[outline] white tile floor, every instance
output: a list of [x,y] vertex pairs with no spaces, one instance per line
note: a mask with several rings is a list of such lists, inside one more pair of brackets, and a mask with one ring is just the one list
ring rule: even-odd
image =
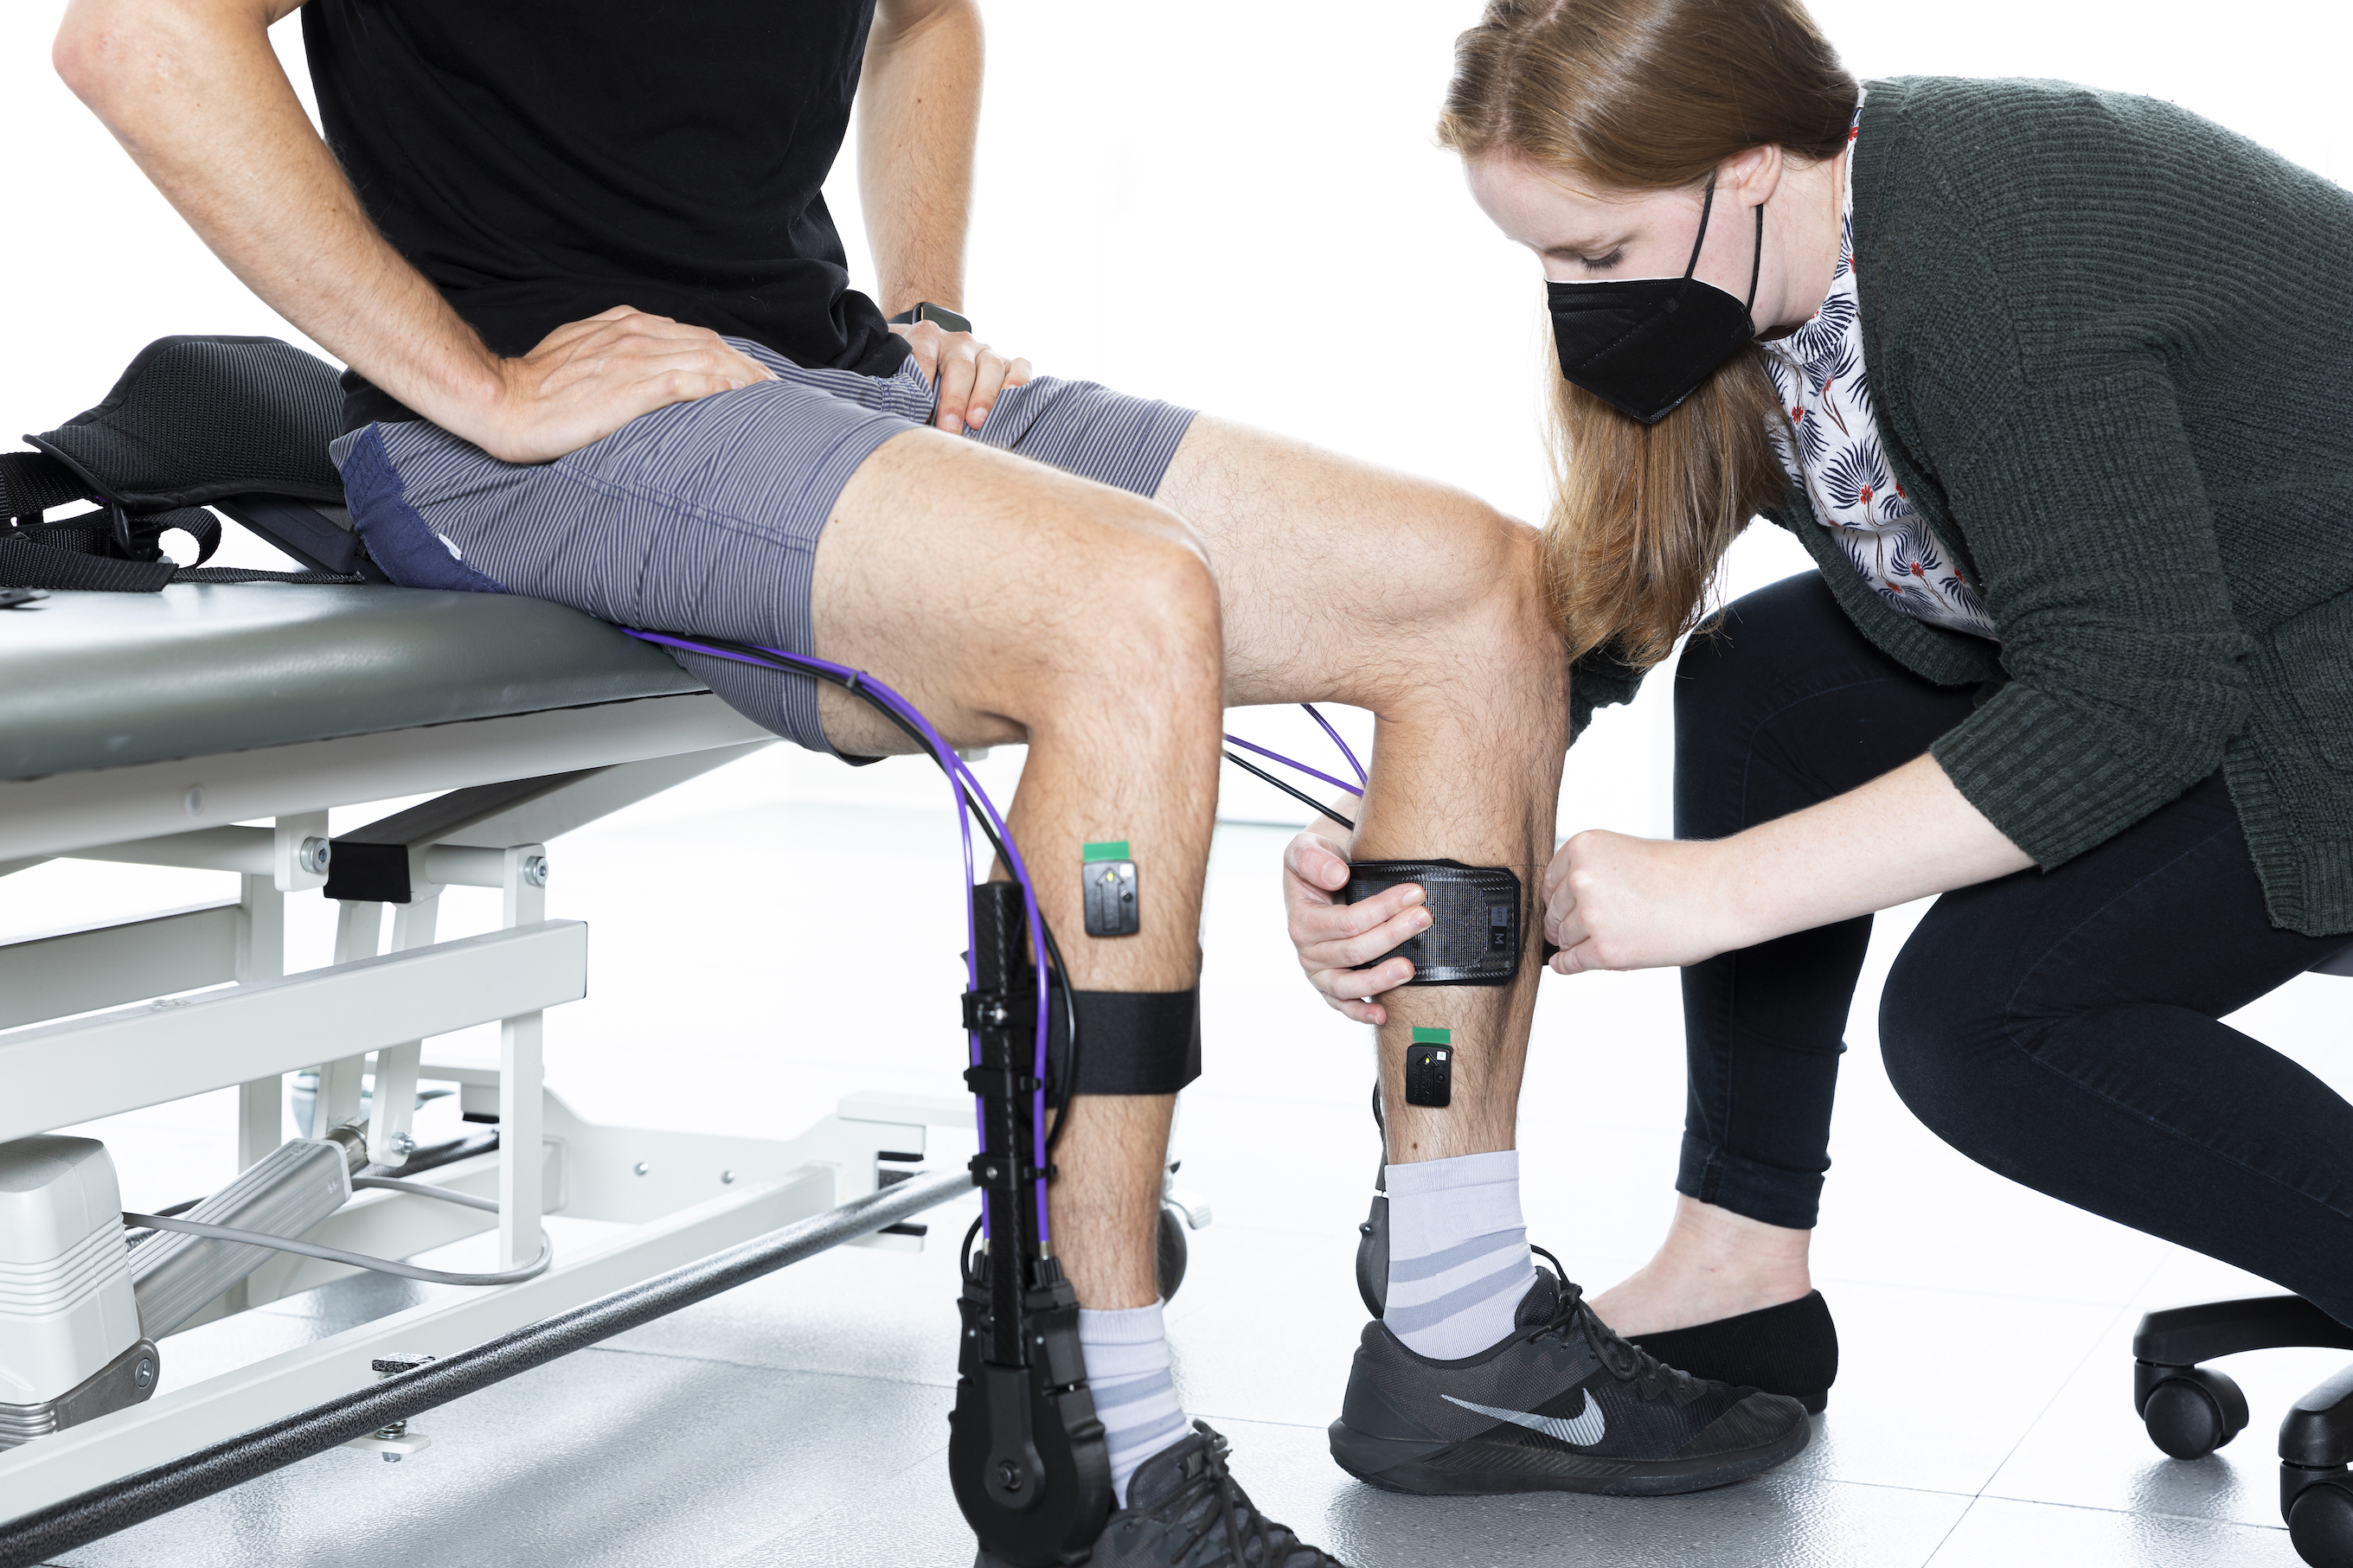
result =
[[[1170,1316],[1187,1407],[1229,1434],[1252,1493],[1359,1568],[1431,1564],[1829,1564],[2182,1568],[2295,1563],[2277,1514],[2269,1432],[2285,1404],[2339,1358],[2287,1352],[2237,1359],[2255,1421],[2235,1446],[2196,1465],[2167,1461],[2148,1445],[2130,1410],[2128,1335],[2146,1306],[2266,1287],[2001,1182],[1949,1152],[1908,1117],[1878,1068],[1868,1000],[1906,917],[1885,920],[1848,1059],[1818,1256],[1844,1342],[1843,1370],[1811,1449],[1776,1476],[1674,1500],[1404,1499],[1359,1487],[1332,1466],[1323,1447],[1361,1320],[1349,1263],[1377,1145],[1363,1106],[1370,1055],[1359,1033],[1324,1012],[1290,973],[1271,891],[1281,830],[1229,824],[1219,830],[1208,910],[1208,1078],[1187,1096],[1178,1139],[1187,1178],[1216,1205]],[[420,1418],[436,1446],[400,1467],[332,1452],[69,1555],[75,1568],[330,1564],[863,1564],[962,1568],[971,1551],[942,1474],[953,1373],[953,1258],[970,1202],[935,1213],[927,1253],[834,1252]],[[723,1131],[789,1130],[852,1088],[955,1089],[954,848],[943,811],[812,802],[812,761],[775,754],[562,842],[554,907],[594,926],[592,998],[551,1018],[550,1078],[588,1116]],[[1672,975],[1548,980],[1523,1117],[1532,1229],[1596,1287],[1633,1267],[1654,1243],[1669,1203],[1683,1090]],[[167,1380],[196,1375],[419,1299],[417,1286],[355,1281],[167,1342]],[[185,1197],[227,1161],[227,1108],[214,1096],[110,1126],[132,1202]],[[2327,1073],[2343,1055],[2343,999],[2309,979],[2251,1009],[2243,1023]]]

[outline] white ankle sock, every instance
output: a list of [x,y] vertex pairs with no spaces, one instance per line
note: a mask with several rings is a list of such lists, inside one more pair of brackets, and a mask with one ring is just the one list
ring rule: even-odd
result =
[[1105,1429],[1116,1506],[1125,1507],[1128,1480],[1141,1463],[1184,1436],[1189,1428],[1174,1387],[1169,1351],[1165,1337],[1162,1303],[1145,1307],[1104,1310],[1080,1309],[1079,1335],[1096,1414]]
[[1387,1166],[1388,1281],[1383,1321],[1411,1352],[1434,1360],[1456,1360],[1487,1350],[1514,1331],[1514,1312],[1535,1279],[1521,1208],[1516,1150]]

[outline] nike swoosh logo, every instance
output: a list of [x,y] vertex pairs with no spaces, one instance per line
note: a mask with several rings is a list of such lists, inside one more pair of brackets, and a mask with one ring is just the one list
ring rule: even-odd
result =
[[1547,1416],[1484,1405],[1449,1395],[1440,1396],[1455,1405],[1492,1418],[1514,1424],[1574,1446],[1588,1447],[1600,1443],[1607,1432],[1606,1416],[1588,1394],[1579,1413],[1572,1417]]

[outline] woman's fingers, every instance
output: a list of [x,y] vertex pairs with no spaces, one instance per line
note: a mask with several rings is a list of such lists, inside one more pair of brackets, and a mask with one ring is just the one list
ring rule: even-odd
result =
[[1317,901],[1315,889],[1310,889],[1288,910],[1290,933],[1306,963],[1312,955],[1326,963],[1355,964],[1388,949],[1428,928],[1430,918],[1420,887],[1407,883],[1355,904]]
[[[1407,983],[1413,977],[1413,965],[1404,959],[1394,959],[1363,969],[1335,968],[1310,971],[1310,981],[1338,1010],[1363,1022],[1381,1022],[1386,1014],[1371,1000]],[[1369,1006],[1373,1016],[1359,1016]]]
[[1285,847],[1285,868],[1295,878],[1322,892],[1335,892],[1345,887],[1351,870],[1344,848],[1324,836],[1303,830]]

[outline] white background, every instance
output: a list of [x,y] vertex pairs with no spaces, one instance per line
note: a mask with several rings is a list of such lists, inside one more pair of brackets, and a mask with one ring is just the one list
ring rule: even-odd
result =
[[[991,66],[967,304],[988,337],[1050,369],[1193,404],[1462,485],[1524,517],[1541,516],[1545,486],[1536,412],[1544,363],[1535,266],[1485,226],[1430,133],[1454,33],[1476,16],[1471,0],[1195,0],[1183,5],[1116,0],[1011,0],[989,7]],[[0,4],[0,128],[9,200],[0,236],[0,436],[47,428],[97,401],[140,345],[171,331],[297,334],[220,268],[48,69],[52,0]],[[2162,95],[2224,121],[2342,182],[2353,176],[2341,76],[2348,32],[2342,5],[1990,0],[1967,5],[1823,0],[1816,13],[1859,74],[2040,75]],[[1561,825],[1664,831],[1667,753],[1663,682],[1639,703],[1604,715],[1571,758]],[[781,750],[713,779],[671,810],[712,810],[786,797],[935,805],[938,784],[910,760],[856,773]],[[0,929],[22,931],[94,914],[218,896],[213,885],[123,868],[61,863],[0,884]],[[1671,975],[1548,984],[1541,1026],[1604,1041],[1656,1035],[1659,1119],[1678,1109]],[[2341,1055],[2343,1004],[2326,982],[2300,982],[2271,1004],[2266,1038]],[[1804,566],[1795,542],[1760,528],[1736,548],[1729,575],[1735,593]],[[747,877],[702,909],[754,932],[791,886]],[[1228,771],[1227,814],[1296,820],[1282,799]],[[1852,1077],[1841,1108],[1883,1128],[1904,1120],[1891,1098]],[[829,191],[856,268],[869,275],[847,162]],[[1246,733],[1315,745],[1302,721],[1265,712],[1237,717]],[[323,910],[301,900],[297,962],[324,962]],[[683,993],[646,998],[645,1027],[700,1004]],[[750,998],[743,1017],[710,1022],[713,1038],[766,1026]],[[2183,233],[2185,247],[2251,247],[2263,237]],[[277,37],[301,87],[300,26],[290,19]],[[554,913],[586,912],[575,881],[556,889]],[[599,983],[609,1020],[623,971],[609,965]],[[575,1023],[552,1021],[552,1061]],[[737,1098],[719,1093],[710,1108],[733,1121]],[[718,845],[712,868],[734,863],[741,846]],[[186,1195],[161,1179],[149,1202]],[[1909,924],[1883,921],[1883,948]],[[1869,1039],[1867,992],[1855,1037]]]
[[[966,307],[987,336],[1050,370],[1187,403],[1464,486],[1524,518],[1541,519],[1546,488],[1536,407],[1545,354],[1535,266],[1487,226],[1430,132],[1455,34],[1478,15],[1472,0],[1200,0],[1181,5],[1122,0],[1011,0],[986,6],[991,47]],[[308,342],[240,287],[174,215],[47,67],[55,0],[0,5],[0,145],[7,150],[10,218],[0,250],[0,438],[48,428],[98,400],[139,346],[166,332],[255,332]],[[2169,97],[2342,182],[2353,179],[2353,132],[2343,112],[2342,62],[2353,32],[2342,5],[2253,3],[2221,10],[2180,0],[1987,0],[1975,4],[1821,0],[1814,14],[1857,73],[2044,76]],[[1607,712],[1572,760],[1562,825],[1666,832],[1663,682],[1632,710]],[[832,766],[795,768],[797,788],[848,799],[930,798],[914,768],[849,782]],[[1760,527],[1736,547],[1726,585],[1735,594],[1806,565],[1795,542]],[[828,191],[860,283],[871,283],[848,155]],[[1228,769],[1226,814],[1287,820],[1282,797]],[[1313,747],[1314,733],[1284,715],[1238,721],[1253,736]],[[275,29],[281,55],[306,97],[298,15]],[[234,528],[227,561],[269,564],[271,552]],[[2184,246],[2258,244],[2261,237],[2183,234]]]

